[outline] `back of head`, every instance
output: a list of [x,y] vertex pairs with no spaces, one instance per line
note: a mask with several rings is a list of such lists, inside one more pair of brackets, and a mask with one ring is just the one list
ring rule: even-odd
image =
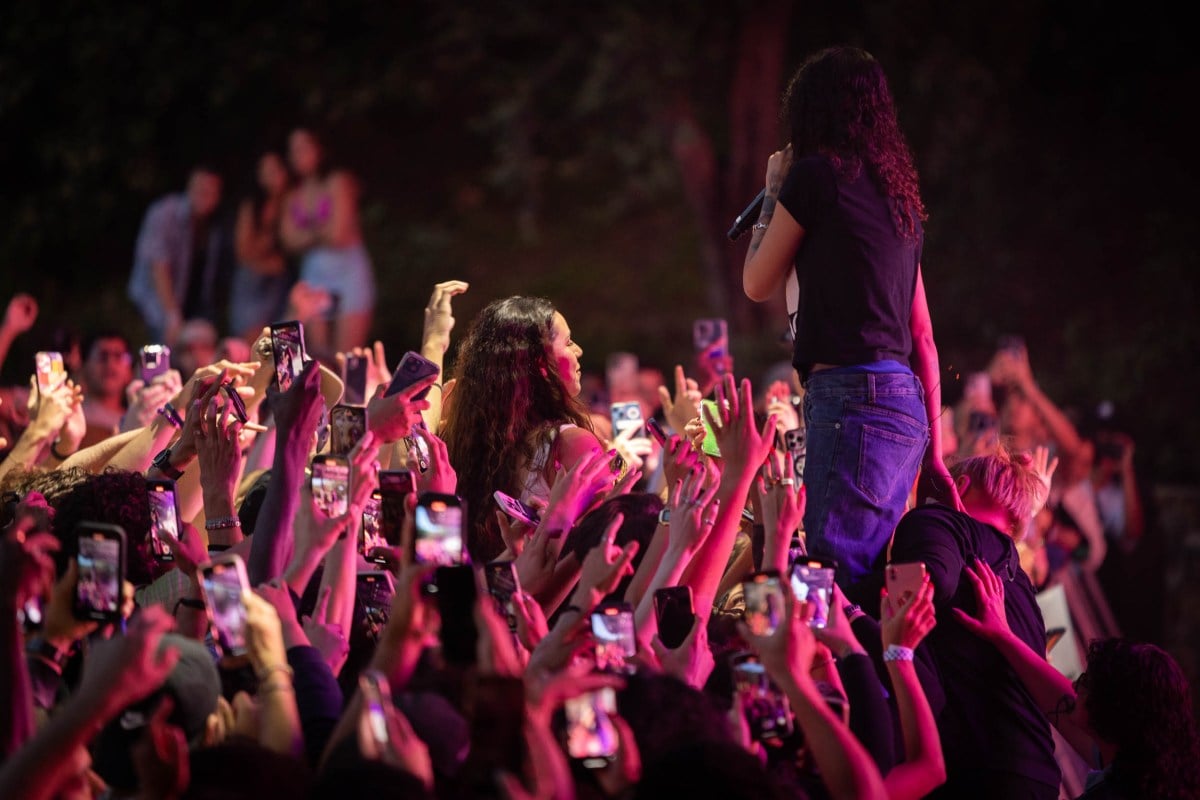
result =
[[119,525],[124,531],[126,539],[126,578],[138,588],[153,581],[160,569],[154,559],[149,539],[151,517],[145,476],[139,472],[110,468],[100,474],[88,475],[68,488],[57,500],[47,497],[54,508],[54,533],[63,544],[59,557],[60,572],[76,554],[75,525],[84,521]]
[[710,742],[733,742],[725,714],[710,696],[669,675],[653,673],[645,674],[640,673],[629,677],[624,688],[617,692],[618,712],[628,723],[635,736],[643,763],[649,764],[668,754],[684,748]]
[[652,761],[645,762],[642,778],[634,792],[634,798],[701,797],[721,798],[725,800],[772,800],[783,796],[758,759],[733,741],[703,741],[688,744],[672,749]]
[[805,60],[794,75],[785,91],[783,114],[795,158],[821,154],[828,158],[840,176],[853,179],[865,167],[882,192],[892,203],[898,233],[907,235],[915,232],[915,220],[926,218],[912,156],[899,124],[893,98],[882,65],[869,53],[856,47],[838,46],[822,50]]
[[192,753],[190,768],[191,780],[183,795],[184,800],[293,800],[310,796],[309,791],[312,784],[312,773],[303,761],[273,751],[252,740],[234,739],[214,747],[197,750]]
[[962,475],[968,476],[972,486],[986,493],[995,505],[1004,510],[1009,517],[1010,525],[1006,533],[1018,539],[1024,530],[1028,521],[1045,500],[1046,489],[1033,467],[1033,457],[1028,453],[1015,453],[1001,447],[990,453],[968,457],[955,462],[950,468],[951,475],[956,479]]
[[466,500],[468,515],[468,548],[474,561],[490,560],[504,548],[492,516],[496,508],[490,496],[497,489],[514,495],[521,494],[517,480],[520,468],[532,458],[535,448],[530,433],[542,429],[549,433],[557,424],[568,423],[588,426],[586,411],[564,389],[549,351],[555,308],[543,298],[516,296],[492,302],[475,317],[456,354],[454,376],[457,380],[441,434],[458,475],[459,494]]
[[1086,671],[1078,683],[1089,726],[1099,738],[1118,747],[1114,763],[1114,778],[1128,789],[1132,796],[1151,798],[1192,798],[1200,796],[1200,741],[1193,712],[1193,700],[1186,676],[1180,666],[1168,653],[1152,644],[1112,638],[1092,642],[1088,651]]

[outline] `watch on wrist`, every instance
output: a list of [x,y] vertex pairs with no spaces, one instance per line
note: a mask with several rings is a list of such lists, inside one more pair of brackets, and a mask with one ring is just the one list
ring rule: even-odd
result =
[[152,464],[157,470],[171,479],[178,481],[183,475],[182,471],[172,466],[170,462],[172,450],[169,446],[158,453],[153,459]]
[[658,523],[664,526],[668,526],[670,522],[670,508],[665,506],[660,511],[658,515]]

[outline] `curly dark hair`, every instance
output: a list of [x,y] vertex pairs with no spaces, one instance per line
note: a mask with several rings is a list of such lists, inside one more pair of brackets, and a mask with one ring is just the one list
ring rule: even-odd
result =
[[1089,726],[1098,737],[1117,746],[1111,779],[1133,796],[1166,800],[1200,797],[1200,740],[1193,712],[1193,701],[1187,679],[1178,663],[1166,652],[1153,644],[1132,642],[1121,637],[1092,641],[1088,650],[1086,672],[1078,679]]
[[149,534],[151,518],[145,474],[110,467],[100,474],[87,474],[56,498],[46,497],[54,510],[54,532],[64,546],[59,554],[59,570],[65,570],[67,559],[75,557],[77,546],[74,531],[76,524],[85,521],[120,525],[126,536],[126,578],[136,587],[148,585],[165,569],[157,563],[152,554]]
[[892,95],[882,67],[871,54],[858,48],[839,46],[817,52],[804,61],[792,78],[784,94],[782,117],[788,130],[794,159],[820,154],[829,160],[840,177],[848,180],[856,178],[865,166],[870,177],[889,200],[897,234],[907,239],[915,239],[918,221],[927,220],[927,214],[920,195],[918,177],[911,151],[900,128]]
[[492,493],[498,489],[513,496],[521,495],[520,476],[542,446],[550,442],[560,424],[571,423],[592,431],[587,410],[578,399],[567,396],[551,356],[551,336],[555,308],[546,298],[515,296],[489,303],[474,320],[458,349],[453,376],[457,380],[441,434],[458,477],[458,492],[467,505],[467,550],[477,564],[493,559],[505,549],[493,513]]

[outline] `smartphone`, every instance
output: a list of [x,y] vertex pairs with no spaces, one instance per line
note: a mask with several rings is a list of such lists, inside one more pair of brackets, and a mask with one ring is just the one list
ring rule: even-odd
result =
[[611,717],[616,714],[616,701],[615,690],[611,687],[604,687],[566,700],[564,706],[566,750],[570,758],[590,769],[601,769],[608,766],[615,758],[618,752],[619,740],[616,728]]
[[463,534],[464,504],[456,495],[423,491],[418,497],[415,513],[414,560],[417,564],[458,565],[464,562]]
[[381,533],[381,510],[382,496],[379,490],[374,489],[363,508],[360,539],[358,545],[359,553],[365,557],[374,548],[388,545]]
[[499,613],[504,617],[510,631],[517,631],[517,619],[512,596],[519,591],[519,580],[513,561],[493,561],[486,564],[485,569],[485,574],[488,591],[496,602]]
[[816,609],[809,623],[811,628],[823,628],[827,626],[830,606],[833,600],[833,594],[837,564],[833,560],[809,556],[805,556],[796,560],[792,567],[791,578],[791,587],[796,599],[810,604]]
[[631,660],[636,654],[637,647],[634,622],[634,610],[631,604],[624,602],[608,602],[600,605],[591,615],[591,624],[593,636],[595,640],[595,669],[600,672],[623,674],[632,674],[635,670]]
[[[440,374],[440,368],[434,363],[414,351],[408,351],[403,356],[384,395],[386,397],[391,396],[420,381],[431,375],[435,376]],[[428,392],[428,388],[416,394],[412,399],[419,400],[424,399]]]
[[231,410],[233,414],[240,423],[244,424],[249,421],[248,411],[242,398],[238,392],[235,385],[232,382],[228,381],[222,384],[222,389],[229,401]]
[[388,620],[395,591],[394,580],[391,573],[385,570],[363,570],[356,574],[356,600],[363,610],[364,633],[369,641],[377,642]]
[[361,712],[367,721],[371,737],[379,753],[387,752],[389,746],[388,713],[389,708],[394,707],[389,684],[385,675],[378,670],[366,669],[359,675],[359,687],[363,703]]
[[734,654],[731,665],[734,687],[735,702],[741,709],[746,718],[751,736],[759,741],[768,741],[786,738],[793,732],[793,721],[786,695],[774,684],[756,655],[748,652]]
[[276,381],[280,391],[287,391],[303,370],[306,359],[303,325],[300,321],[291,320],[270,325],[270,333]]
[[35,368],[39,393],[44,395],[53,391],[65,383],[68,377],[65,368],[62,353],[53,351],[40,351],[35,354]]
[[246,612],[242,594],[250,589],[244,561],[235,554],[222,553],[216,556],[213,561],[201,568],[201,584],[208,614],[214,630],[216,642],[225,656],[239,656],[246,653]]
[[403,525],[406,513],[405,503],[407,496],[416,493],[415,475],[405,468],[395,470],[381,470],[378,474],[380,501],[379,512],[379,535],[389,546],[396,546],[400,544]]
[[441,622],[440,634],[442,646],[442,653],[448,663],[461,666],[468,666],[475,663],[477,656],[476,648],[478,636],[474,613],[477,596],[476,581],[474,570],[469,564],[438,566],[431,584],[425,590],[435,596]]
[[696,353],[711,360],[718,374],[724,374],[729,347],[728,340],[728,325],[726,319],[714,318],[696,319],[693,324],[693,345]]
[[487,789],[480,796],[491,796],[494,791],[494,776],[501,770],[514,774],[522,774],[526,755],[524,730],[525,718],[525,695],[524,682],[521,678],[496,674],[482,674],[475,677],[466,692],[464,700],[464,711],[469,721],[470,735],[470,752],[463,768],[468,785],[486,785]]
[[325,454],[314,456],[311,463],[311,476],[310,483],[312,496],[317,506],[327,518],[339,518],[348,512],[350,468],[348,460],[343,456]]
[[751,574],[742,584],[744,597],[744,617],[747,625],[754,634],[764,636],[773,634],[782,620],[785,608],[782,582],[779,572],[774,570],[766,570]]
[[537,509],[520,501],[501,491],[497,490],[493,494],[495,501],[504,513],[514,520],[536,528],[540,521],[540,515]]
[[76,525],[78,581],[76,585],[74,599],[74,614],[78,619],[105,622],[115,622],[121,618],[122,592],[125,569],[126,533],[119,525],[84,521]]
[[[417,465],[420,472],[424,473],[429,469],[431,454],[425,439],[416,433],[411,433],[402,440],[405,444],[408,451],[416,450],[417,458]],[[425,431],[429,431],[422,419],[414,424],[414,430],[418,427]]]
[[716,401],[708,399],[701,399],[700,415],[705,434],[701,445],[701,449],[703,453],[712,457],[721,457],[715,434],[708,420],[708,416],[704,413],[704,409],[708,408],[713,417],[720,420],[720,413]]
[[674,586],[658,589],[654,596],[654,605],[658,628],[658,636],[663,645],[671,650],[681,646],[692,630],[696,617],[694,612],[692,592],[690,586]]
[[792,466],[792,473],[797,489],[802,485],[803,475],[806,459],[806,429],[802,427],[784,431],[784,438],[785,448]]
[[612,439],[632,428],[636,431],[633,435],[634,438],[645,438],[646,432],[640,402],[636,401],[620,402],[610,404],[610,416],[612,427]]
[[174,557],[170,546],[163,534],[168,533],[177,540],[180,536],[181,528],[174,480],[167,479],[147,479],[147,485],[151,524],[150,529],[150,539],[152,554],[156,560],[164,562],[173,561]]
[[139,352],[140,376],[144,384],[148,386],[157,378],[169,371],[171,350],[168,346],[160,344],[151,344],[142,347]]
[[885,580],[889,599],[893,608],[897,608],[921,589],[926,573],[926,565],[921,562],[910,562],[908,563],[889,563],[885,568]]
[[342,403],[334,406],[330,411],[330,431],[329,452],[335,455],[347,456],[364,436],[367,429],[367,409],[362,406],[349,405]]
[[365,405],[367,400],[366,395],[368,362],[365,356],[346,354],[343,363],[342,377],[344,386],[343,402],[348,405]]
[[660,447],[665,447],[669,438],[659,422],[655,417],[652,416],[646,419],[646,428],[652,438],[657,442]]

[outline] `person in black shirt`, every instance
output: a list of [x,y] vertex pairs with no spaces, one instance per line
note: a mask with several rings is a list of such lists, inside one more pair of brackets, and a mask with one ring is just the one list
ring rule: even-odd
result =
[[1047,719],[1016,672],[996,649],[972,633],[955,610],[971,615],[975,610],[975,593],[968,569],[985,562],[1004,584],[1004,608],[1012,633],[1044,658],[1046,647],[1045,627],[1032,584],[1020,565],[1013,537],[1022,532],[1035,506],[1044,500],[1045,488],[1030,455],[1002,452],[962,459],[951,467],[966,513],[934,503],[907,512],[897,527],[891,549],[890,563],[923,563],[932,582],[938,624],[916,651],[930,668],[924,671],[925,690],[938,722],[947,772],[947,783],[930,797],[1015,798],[1058,798],[1061,776]]

